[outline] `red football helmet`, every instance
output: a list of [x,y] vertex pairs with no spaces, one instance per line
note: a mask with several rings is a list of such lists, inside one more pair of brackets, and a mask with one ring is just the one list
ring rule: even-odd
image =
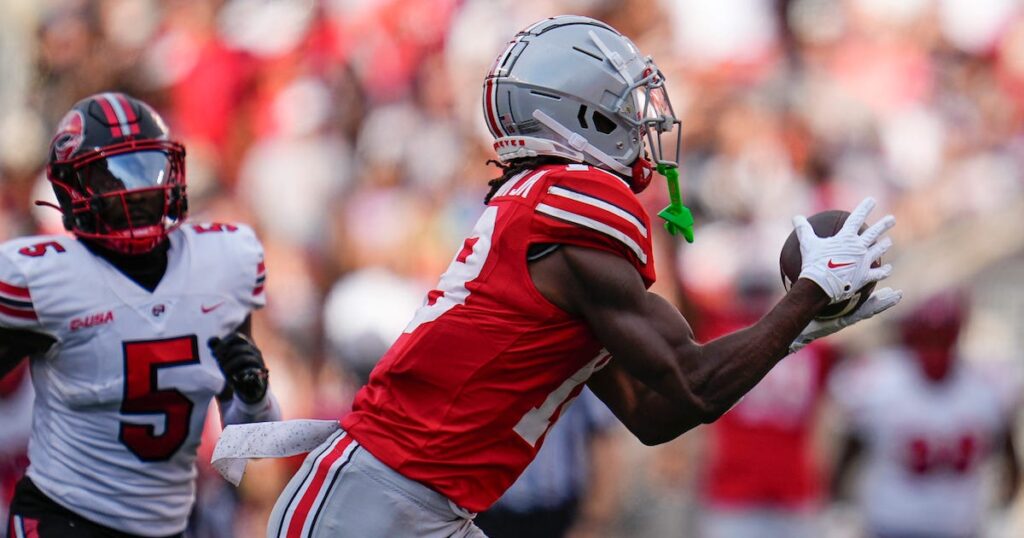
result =
[[900,320],[899,327],[902,341],[917,357],[926,376],[936,382],[944,379],[952,367],[955,357],[955,350],[961,328],[966,319],[967,303],[965,294],[959,290],[948,290],[928,298]]
[[180,143],[170,140],[168,129],[159,115],[145,103],[121,93],[102,93],[81,100],[64,116],[51,143],[46,176],[52,184],[59,202],[65,228],[79,237],[124,254],[138,254],[151,251],[185,220],[187,212],[184,148]]

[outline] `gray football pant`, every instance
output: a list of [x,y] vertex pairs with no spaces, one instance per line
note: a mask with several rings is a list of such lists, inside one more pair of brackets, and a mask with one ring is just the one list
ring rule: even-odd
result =
[[487,538],[472,522],[473,514],[460,509],[446,497],[417,482],[407,479],[381,462],[340,429],[308,455],[302,466],[279,496],[268,523],[267,536],[273,538]]

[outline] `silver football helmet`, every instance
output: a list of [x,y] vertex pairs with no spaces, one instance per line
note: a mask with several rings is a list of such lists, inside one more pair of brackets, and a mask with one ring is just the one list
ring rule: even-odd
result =
[[[665,79],[651,58],[642,56],[632,41],[602,22],[583,16],[559,16],[537,22],[518,33],[496,60],[484,82],[483,107],[488,128],[495,139],[494,147],[501,162],[528,157],[555,156],[593,165],[634,180],[633,188],[638,191],[647,185],[653,165],[645,158],[645,142],[654,163],[676,166],[679,160],[681,130],[664,87]],[[661,140],[670,140],[676,139],[665,148]]]

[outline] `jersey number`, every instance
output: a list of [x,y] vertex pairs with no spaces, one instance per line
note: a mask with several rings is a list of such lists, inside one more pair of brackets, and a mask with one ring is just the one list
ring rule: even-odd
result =
[[960,474],[970,471],[978,460],[981,452],[981,447],[977,437],[970,433],[965,433],[949,439],[944,439],[938,443],[929,441],[921,436],[910,439],[907,445],[906,458],[907,467],[913,474],[922,475],[943,471],[949,471]]
[[210,223],[212,224],[201,225],[203,224],[193,225],[193,230],[198,234],[214,232],[233,232],[238,230],[237,226],[229,224],[217,223]]
[[169,388],[159,388],[158,373],[160,369],[200,363],[196,336],[191,335],[169,339],[127,342],[123,343],[125,371],[124,395],[120,411],[123,415],[144,415],[163,414],[165,421],[163,432],[157,435],[153,425],[120,422],[119,440],[142,461],[152,462],[168,460],[181,448],[188,436],[194,403],[178,390]]
[[65,252],[65,248],[60,243],[53,241],[47,242],[39,243],[26,247],[21,248],[18,252],[24,256],[35,257],[39,257],[45,255],[50,248],[57,253],[61,253]]
[[490,251],[492,238],[497,215],[497,207],[491,206],[486,209],[478,220],[471,236],[467,239],[441,278],[437,288],[429,292],[425,304],[417,310],[412,321],[405,328],[404,333],[411,333],[422,324],[434,321],[446,312],[458,305],[464,304],[471,293],[466,284],[479,277]]

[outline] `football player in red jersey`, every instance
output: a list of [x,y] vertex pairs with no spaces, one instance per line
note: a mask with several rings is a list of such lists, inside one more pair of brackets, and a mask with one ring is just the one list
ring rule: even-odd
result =
[[148,105],[125,94],[108,92],[81,99],[64,117],[50,146],[47,176],[54,189],[69,235],[22,237],[0,244],[0,378],[14,369],[28,356],[35,393],[28,470],[16,487],[7,524],[7,535],[19,538],[182,537],[195,497],[195,459],[211,398],[218,396],[223,423],[276,420],[281,415],[270,391],[261,352],[250,340],[250,314],[265,304],[262,246],[250,228],[241,225],[188,223],[183,146],[171,139],[162,118]]
[[[704,345],[696,344],[686,321],[672,304],[646,290],[655,281],[651,222],[634,193],[646,188],[656,164],[671,174],[679,155],[679,131],[659,69],[627,38],[600,21],[578,16],[561,16],[540,21],[520,32],[499,56],[484,83],[484,114],[505,170],[488,195],[486,209],[434,289],[356,397],[351,415],[310,455],[279,498],[268,525],[269,537],[416,537],[483,536],[472,523],[472,514],[490,506],[532,460],[552,424],[586,382],[644,444],[662,443],[723,414],[793,348],[890,307],[900,299],[900,292],[882,290],[851,316],[830,324],[811,323],[816,312],[832,301],[844,300],[866,283],[887,277],[892,267],[869,267],[891,244],[880,236],[895,222],[888,216],[858,235],[857,230],[875,204],[868,199],[857,208],[837,237],[816,238],[803,218],[798,219],[803,258],[802,277],[774,309],[754,325]],[[674,230],[690,235],[682,207],[675,203],[666,213]],[[674,136],[674,155],[662,151],[662,141]],[[222,446],[235,445],[231,428],[222,436]],[[246,456],[246,450],[221,452]]]

